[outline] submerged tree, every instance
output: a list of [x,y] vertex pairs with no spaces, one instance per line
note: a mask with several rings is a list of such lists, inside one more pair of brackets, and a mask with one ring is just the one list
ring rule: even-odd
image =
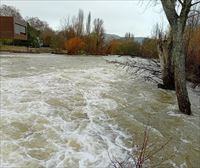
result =
[[192,7],[192,6],[197,5],[200,1],[184,0],[161,0],[162,5],[168,21],[170,25],[173,46],[171,52],[172,50],[172,53],[174,68],[175,86],[178,103],[178,104],[180,111],[186,114],[190,115],[191,113],[191,107],[190,101],[188,95],[186,84],[185,60],[184,48],[183,39],[185,28],[189,13]]
[[175,88],[174,74],[173,63],[172,53],[173,45],[173,40],[172,35],[170,30],[169,33],[168,33],[164,35],[164,34],[161,29],[157,26],[156,29],[156,35],[158,39],[157,44],[158,55],[159,57],[161,69],[162,74],[162,78],[163,84],[159,84],[158,87],[165,89],[174,90]]

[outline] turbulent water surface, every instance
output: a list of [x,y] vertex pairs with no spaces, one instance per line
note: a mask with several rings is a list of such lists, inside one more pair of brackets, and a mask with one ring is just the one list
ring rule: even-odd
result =
[[191,89],[189,91],[192,103],[193,116],[188,116],[182,115],[178,111],[175,93],[172,91],[165,91],[157,88],[155,84],[146,83],[140,79],[134,77],[134,75],[126,72],[123,68],[107,63],[105,59],[117,59],[117,57],[100,57],[66,56],[42,54],[5,54],[1,53],[0,59],[1,67],[1,103],[0,134],[1,139],[0,150],[0,167],[39,168],[74,168],[78,167],[85,168],[101,168],[112,167],[111,160],[115,160],[122,161],[128,157],[131,152],[132,145],[141,145],[143,140],[143,133],[146,126],[150,128],[148,147],[147,154],[151,155],[170,139],[169,143],[165,146],[149,160],[146,164],[156,165],[162,162],[158,167],[168,168],[172,167],[181,168],[197,168],[200,164],[200,114],[199,95]]

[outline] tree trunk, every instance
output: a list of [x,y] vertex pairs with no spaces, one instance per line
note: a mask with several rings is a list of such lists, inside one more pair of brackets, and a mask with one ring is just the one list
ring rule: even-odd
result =
[[[190,115],[191,113],[191,106],[188,95],[186,84],[185,59],[183,41],[183,35],[185,28],[188,15],[192,6],[200,2],[197,2],[192,4],[192,0],[182,0],[184,1],[176,0],[161,0],[161,2],[167,18],[169,22],[173,37],[173,47],[172,54],[173,58],[174,68],[175,86],[178,103],[179,109],[182,113]],[[178,5],[180,5],[180,10],[178,13]],[[177,6],[177,2],[179,2],[178,4]]]
[[160,84],[157,86],[164,89],[175,90],[174,74],[173,67],[173,60],[172,55],[173,41],[171,33],[170,34],[168,38],[165,37],[164,39],[160,36],[159,35],[158,48],[159,57],[160,61],[162,74],[163,85],[161,84]]
[[164,89],[173,90],[175,90],[175,86],[174,77],[173,71],[172,73],[170,69],[172,68],[168,65],[166,65],[168,66],[164,68],[162,80],[163,80]]
[[181,21],[182,20],[178,19],[178,23],[172,28],[173,34],[173,38],[174,46],[172,56],[173,54],[174,64],[175,83],[176,94],[177,96],[178,104],[179,108],[182,113],[190,115],[191,113],[191,106],[188,95],[186,84],[186,80],[185,63],[185,59],[183,43],[183,30],[184,30],[182,26]]

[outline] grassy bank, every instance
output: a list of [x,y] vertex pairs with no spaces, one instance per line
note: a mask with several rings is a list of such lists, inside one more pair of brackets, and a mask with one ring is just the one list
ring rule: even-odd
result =
[[53,49],[47,47],[43,48],[45,47],[37,48],[33,48],[21,46],[15,46],[4,45],[0,46],[0,51],[4,52],[8,52],[21,53],[49,53],[53,52]]

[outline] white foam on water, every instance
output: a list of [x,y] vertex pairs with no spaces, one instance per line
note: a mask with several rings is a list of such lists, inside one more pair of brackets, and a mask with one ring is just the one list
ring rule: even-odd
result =
[[[46,167],[50,168],[71,167],[92,168],[97,167],[101,168],[110,166],[111,162],[108,153],[113,160],[115,158],[120,161],[125,159],[131,150],[125,143],[128,140],[132,140],[131,135],[125,130],[119,127],[118,123],[110,116],[108,112],[117,112],[121,115],[126,117],[139,127],[144,128],[146,123],[140,117],[135,117],[133,113],[128,113],[127,111],[118,109],[122,107],[125,109],[127,105],[133,104],[134,93],[125,93],[132,100],[119,95],[119,99],[127,104],[117,102],[117,97],[107,95],[118,90],[111,85],[119,82],[119,86],[125,88],[134,83],[126,73],[127,78],[123,79],[119,78],[119,74],[123,75],[124,71],[115,69],[109,65],[93,66],[71,67],[61,68],[54,65],[50,66],[48,70],[42,70],[36,73],[32,73],[32,71],[37,71],[37,66],[32,64],[27,71],[31,75],[23,76],[8,76],[13,71],[5,66],[2,67],[3,73],[3,77],[1,77],[1,104],[0,133],[2,138],[0,158],[1,158],[1,166],[6,167]],[[196,130],[200,130],[194,117],[187,118],[182,115],[175,112],[176,106],[168,104],[166,108],[167,113],[162,115],[170,121],[178,119],[185,124],[191,125]],[[142,90],[138,94],[135,101],[139,103],[142,99],[150,103],[155,91]],[[165,136],[161,130],[151,127],[153,134],[164,139]],[[183,134],[180,140],[187,145],[191,141]],[[122,86],[120,82],[124,80],[130,80],[128,85]],[[170,161],[167,163],[173,167],[177,167],[176,162]],[[143,103],[146,109],[152,110],[151,114],[156,115],[156,112]],[[126,61],[125,57],[115,57],[107,59],[119,59]],[[30,55],[25,54],[21,56],[30,58]],[[21,57],[19,54],[10,57]],[[68,64],[72,64],[69,58]],[[159,104],[159,100],[154,102]],[[133,112],[135,109],[131,105]],[[38,58],[43,56],[37,55]],[[161,106],[164,103],[160,102]],[[178,129],[173,131],[180,131]]]
[[[124,144],[121,139],[129,138],[129,136],[121,132],[117,126],[107,125],[107,121],[112,120],[103,112],[106,110],[113,110],[117,108],[117,104],[114,100],[102,97],[102,94],[110,90],[109,82],[115,80],[115,77],[108,73],[103,75],[103,68],[95,68],[79,71],[71,69],[69,70],[52,72],[48,73],[25,77],[12,78],[8,78],[1,81],[2,102],[1,116],[1,120],[4,120],[3,125],[6,133],[5,126],[14,124],[6,134],[11,134],[15,130],[20,134],[5,136],[9,139],[1,141],[3,146],[13,143],[17,145],[16,150],[8,155],[2,156],[2,164],[4,167],[9,166],[21,166],[27,162],[30,162],[30,166],[33,166],[35,161],[40,165],[47,167],[64,167],[69,164],[75,167],[105,167],[109,166],[111,162],[108,157],[108,153],[124,158],[122,148]],[[82,119],[78,118],[74,120],[70,117],[75,111],[85,115],[87,117]],[[48,156],[43,159],[39,159],[40,154],[35,151],[43,152],[50,150]],[[58,107],[48,103],[49,99],[55,99],[61,102]],[[77,101],[73,99],[81,99],[79,110],[76,106]],[[71,105],[70,109],[63,107],[67,104]],[[27,128],[23,128],[25,123]],[[35,69],[33,66],[29,69]],[[81,97],[77,98],[77,94]],[[21,133],[21,129],[25,129]],[[62,104],[63,108],[59,107]],[[14,136],[15,139],[10,139]],[[19,165],[18,160],[21,160]],[[59,102],[52,102],[56,104]]]
[[183,115],[179,113],[175,113],[174,111],[170,111],[166,113],[168,114],[168,115],[176,117],[181,117]]

